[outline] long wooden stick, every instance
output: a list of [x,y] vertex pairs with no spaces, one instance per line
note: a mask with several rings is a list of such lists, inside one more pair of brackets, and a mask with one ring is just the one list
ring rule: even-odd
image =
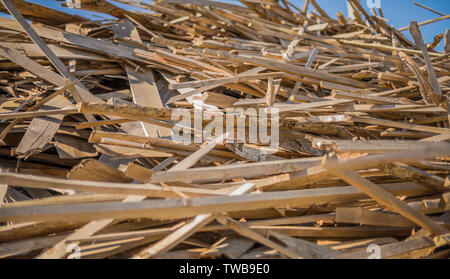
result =
[[[179,196],[173,192],[167,189],[163,189],[162,187],[150,184],[139,184],[131,185],[124,183],[115,183],[99,182],[61,179],[14,173],[2,172],[0,175],[0,180],[8,184],[16,186],[23,186],[32,188],[49,189],[69,189],[77,191],[81,191],[103,193],[113,194],[134,195],[139,195],[151,197],[178,198]],[[202,196],[219,194],[221,193],[214,190],[199,189],[187,187],[173,187],[174,190],[181,192],[185,192],[190,195],[195,196]]]
[[[193,217],[200,214],[211,213],[232,212],[253,210],[289,206],[302,206],[313,204],[354,200],[366,197],[366,195],[353,187],[335,187],[331,188],[289,191],[242,195],[233,197],[221,196],[194,198],[187,200],[176,199],[144,201],[132,204],[116,202],[109,202],[99,203],[38,206],[29,206],[10,208],[0,208],[0,221],[59,221],[86,221],[110,218],[119,219],[123,218],[127,219],[144,217],[162,220]],[[395,195],[416,196],[431,193],[429,188],[413,183],[405,183],[396,185],[387,185],[386,189]]]

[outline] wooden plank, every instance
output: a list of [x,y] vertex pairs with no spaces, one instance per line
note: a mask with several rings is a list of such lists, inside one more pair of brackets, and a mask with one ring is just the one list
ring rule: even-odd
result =
[[67,178],[73,180],[95,181],[104,182],[130,183],[134,179],[129,178],[121,171],[97,160],[92,159],[82,160],[82,162],[76,166],[68,173]]
[[[112,219],[104,219],[97,221],[93,221],[85,225],[80,229],[69,235],[46,251],[45,251],[37,256],[36,259],[50,259],[63,258],[68,252],[68,241],[75,238],[83,237],[87,235],[92,235],[101,229],[105,227],[113,221]],[[130,196],[123,200],[123,202],[134,202],[143,200],[141,196]]]
[[[26,221],[39,220],[63,220],[82,221],[110,218],[137,218],[142,217],[167,220],[167,219],[191,217],[206,213],[234,212],[244,210],[252,210],[276,207],[291,206],[302,206],[321,203],[345,201],[367,197],[365,194],[351,187],[334,187],[334,188],[302,190],[281,192],[263,193],[257,195],[249,194],[231,197],[213,197],[191,198],[187,204],[182,200],[177,199],[144,201],[132,204],[123,204],[115,202],[80,204],[59,206],[30,207],[4,208],[0,208],[0,221],[9,220],[13,221],[18,220]],[[411,183],[399,185],[390,185],[386,190],[395,195],[422,195],[430,192],[428,188]],[[102,185],[99,181],[94,185]],[[1,174],[2,178],[6,176]],[[188,191],[184,192],[189,195]]]
[[251,178],[266,175],[270,175],[288,172],[298,171],[319,164],[322,158],[310,158],[308,159],[284,160],[279,161],[251,163],[243,164],[203,168],[195,168],[188,170],[179,171],[173,170],[166,172],[162,172],[158,173],[153,177],[152,182],[156,183],[157,182],[182,181],[218,181],[226,179],[231,179],[240,177],[247,178]]
[[174,83],[169,85],[170,90],[171,89],[194,88],[198,88],[211,85],[220,86],[224,84],[230,83],[234,83],[252,80],[259,80],[266,79],[270,77],[274,78],[277,77],[283,77],[285,74],[281,72],[272,72],[274,73],[252,74],[247,74],[245,75],[241,74],[236,76],[230,77],[218,78],[206,79],[208,80],[191,81],[180,83]]
[[6,49],[0,48],[0,55],[8,59],[24,68],[32,73],[37,76],[49,82],[54,85],[61,87],[65,85],[65,79],[60,75],[43,66],[31,59],[17,51],[13,49]]
[[[16,155],[23,157],[28,157],[33,154],[41,152],[52,139],[56,133],[65,115],[61,114],[60,115],[46,116],[35,117],[32,121],[16,150]],[[58,109],[62,109],[72,105],[64,96],[58,96],[47,102],[39,111],[45,114],[47,110]]]
[[[138,71],[137,69],[133,69],[130,65],[126,65],[125,67],[130,85],[131,91],[133,98],[133,103],[137,104],[141,106],[158,108],[162,108],[163,106],[153,73],[151,69]],[[114,24],[112,28],[116,36],[120,38],[128,38],[136,42],[142,43],[141,39],[134,25],[128,20],[122,20],[121,22]],[[145,136],[150,137],[159,137],[170,136],[173,132],[169,129],[155,126],[148,123],[140,122]],[[119,43],[119,45],[124,45],[124,43]]]
[[[130,195],[137,195],[159,197],[171,197],[176,198],[180,196],[171,190],[150,184],[135,185],[131,186],[126,183],[112,183],[88,181],[76,180],[71,180],[43,177],[11,173],[1,173],[0,176],[3,180],[9,184],[17,186],[24,186],[32,188],[57,189],[69,189],[77,191]],[[173,191],[184,192],[193,196],[216,195],[224,194],[223,192],[212,190],[208,190],[185,187],[172,187]]]
[[219,108],[232,108],[235,103],[239,100],[235,98],[230,96],[219,94],[212,92],[204,92],[206,93],[202,94],[202,99],[203,103],[215,106]]
[[431,187],[439,191],[445,191],[449,189],[445,185],[445,179],[414,167],[398,162],[391,165],[387,165],[384,170],[393,174],[398,177],[405,179],[412,179],[421,183],[426,186]]
[[218,8],[234,10],[240,11],[241,7],[237,5],[215,1],[203,0],[189,0],[185,1],[181,0],[163,0],[160,2],[167,3],[172,3],[187,4],[205,6],[213,7]]
[[418,25],[416,21],[411,21],[409,30],[412,36],[413,37],[417,47],[423,52],[424,59],[427,67],[428,76],[428,80],[430,83],[434,91],[434,94],[436,94],[438,98],[442,98],[442,92],[440,88],[439,82],[437,80],[436,74],[431,61],[429,54]]
[[[55,56],[55,55],[35,31],[25,20],[23,17],[9,0],[2,0],[2,2],[9,12],[14,16],[21,26],[33,41],[38,45],[62,76],[72,81],[76,81],[76,77],[72,75],[58,57]],[[102,101],[94,96],[87,90],[85,86],[80,83],[76,83],[72,92],[74,98],[79,102],[83,101],[88,102],[96,102],[101,103]]]
[[31,252],[46,248],[55,244],[63,239],[67,234],[62,234],[64,235],[38,237],[24,240],[0,244],[0,258],[17,257],[23,257]]
[[141,166],[134,163],[132,163],[128,165],[125,175],[128,177],[138,180],[143,181],[147,181],[151,179],[155,173],[155,171]]
[[[88,237],[80,239],[75,239],[72,241],[94,241],[115,240],[127,238],[146,236],[164,235],[173,232],[185,223],[180,223],[172,227],[159,229],[152,229],[121,233],[107,233],[95,236]],[[330,221],[334,220],[334,216],[330,214],[325,214],[323,215],[317,215],[307,216],[276,219],[260,220],[248,221],[246,225],[252,226],[275,225],[298,224],[304,224],[311,223],[319,221]],[[218,231],[224,231],[228,228],[220,224],[216,224],[214,225],[207,225],[199,230],[203,232]]]
[[407,219],[401,216],[402,215],[386,214],[381,212],[371,211],[360,207],[354,208],[341,208],[336,208],[336,219],[335,219],[337,223],[345,223],[365,225],[370,225],[388,227],[398,227],[411,228],[415,225]]
[[81,139],[68,135],[62,135],[56,134],[54,137],[54,145],[57,150],[58,154],[61,159],[71,159],[93,157],[97,157],[98,153],[93,145]]
[[356,122],[368,123],[369,124],[385,126],[389,127],[393,127],[418,131],[428,132],[440,134],[448,134],[450,133],[450,129],[444,128],[433,127],[429,126],[419,125],[407,123],[397,122],[399,121],[383,120],[374,118],[360,117],[352,117],[351,119]]
[[[77,49],[68,48],[64,48],[56,44],[46,44],[50,49],[58,58],[63,59],[72,59],[92,61],[110,62],[112,58],[107,58],[106,56],[99,54]],[[32,43],[26,43],[4,42],[0,42],[0,48],[6,49],[17,52],[21,52],[22,55],[32,58],[44,58],[46,57],[43,51],[36,44]]]
[[403,102],[398,100],[395,98],[381,97],[368,95],[366,94],[358,94],[346,92],[333,91],[332,96],[333,97],[340,99],[356,100],[371,104],[403,104]]

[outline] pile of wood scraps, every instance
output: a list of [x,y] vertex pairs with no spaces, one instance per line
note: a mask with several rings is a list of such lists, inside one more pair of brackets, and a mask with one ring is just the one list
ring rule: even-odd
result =
[[[367,11],[357,0],[348,0],[353,12],[347,19],[342,13],[330,15],[313,0],[307,0],[300,9],[287,0],[242,0],[237,4],[205,0],[163,0],[150,2],[118,0],[80,0],[80,9],[108,14],[115,19],[96,20],[66,13],[21,0],[0,0],[0,11],[12,16],[0,18],[0,258],[228,258],[235,259],[450,258],[450,32],[437,34],[433,42],[424,41],[419,27],[448,19],[450,16],[417,3],[420,7],[437,12],[436,18],[397,29],[391,26],[380,9]],[[443,53],[436,49],[443,40]]]

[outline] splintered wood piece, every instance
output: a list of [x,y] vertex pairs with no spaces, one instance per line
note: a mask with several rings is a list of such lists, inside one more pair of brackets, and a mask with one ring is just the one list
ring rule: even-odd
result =
[[58,134],[54,136],[54,145],[57,150],[58,154],[61,159],[73,159],[78,158],[97,157],[98,153],[92,144],[89,143],[82,139],[77,138],[69,135],[58,135]]
[[220,94],[212,92],[207,92],[202,95],[202,99],[203,103],[215,106],[219,108],[232,108],[234,104],[239,100],[235,98],[230,96]]
[[427,48],[423,40],[423,38],[418,25],[416,21],[411,21],[409,29],[411,34],[414,39],[415,42],[417,47],[423,52],[424,59],[427,67],[428,76],[428,80],[430,84],[433,89],[434,94],[438,97],[436,98],[441,98],[442,96],[442,91],[441,91],[439,83],[438,83],[435,71],[431,62],[430,56],[429,56]]
[[[35,117],[32,121],[16,150],[16,154],[23,157],[28,157],[35,153],[41,152],[46,145],[50,142],[57,131],[64,117],[64,113],[59,115],[45,116]],[[47,102],[39,111],[45,114],[46,110],[57,109],[63,109],[72,105],[64,96],[58,96]]]
[[[441,98],[441,96],[436,93],[430,84],[430,83],[424,76],[416,62],[415,62],[406,54],[400,51],[399,55],[403,62],[407,64],[411,70],[416,76],[419,82],[420,86],[420,91],[426,103],[429,103],[440,104]],[[439,91],[437,92],[440,92],[440,88]]]
[[0,55],[8,59],[26,69],[35,75],[52,84],[60,87],[65,85],[65,80],[62,76],[43,66],[14,49],[4,48],[0,48]]
[[262,162],[223,166],[203,168],[197,168],[181,171],[172,170],[170,171],[157,173],[152,179],[152,182],[187,181],[214,181],[226,179],[230,179],[242,177],[243,178],[251,178],[266,175],[270,175],[288,172],[298,171],[319,164],[322,158],[304,158],[306,159],[285,160],[266,162]]
[[153,169],[154,170],[146,168],[134,163],[132,163],[128,165],[125,175],[128,177],[141,181],[147,181],[151,179],[154,175],[157,170]]
[[121,171],[115,168],[100,161],[92,159],[82,160],[82,162],[76,166],[68,173],[67,178],[73,180],[97,181],[102,182],[110,182],[125,183],[129,183],[133,181],[133,179],[129,178]]
[[445,191],[450,190],[445,185],[445,179],[422,170],[408,165],[403,163],[398,162],[391,165],[387,165],[384,169],[385,171],[390,172],[396,176],[405,179],[412,179],[418,181],[424,185],[432,187],[439,191]]
[[[171,120],[171,117],[173,109],[165,108],[157,108],[141,107],[133,105],[117,105],[99,104],[83,103],[78,106],[78,113],[87,113],[94,114],[115,116],[129,118],[139,120],[149,118],[160,120]],[[1,114],[0,117],[1,120]]]
[[[125,183],[115,183],[99,182],[79,180],[70,180],[29,175],[12,173],[1,173],[0,175],[1,179],[9,184],[17,186],[24,186],[32,188],[45,189],[70,189],[76,191],[94,192],[112,194],[135,195],[139,195],[151,197],[155,197],[178,198],[179,196],[171,190],[150,184],[138,184],[132,185]],[[188,187],[172,187],[173,190],[180,192],[185,192],[189,195],[194,196],[221,195],[226,193],[220,191],[203,189],[199,189]],[[81,170],[75,169],[72,176],[77,177]],[[128,181],[130,180],[123,174],[125,180]]]

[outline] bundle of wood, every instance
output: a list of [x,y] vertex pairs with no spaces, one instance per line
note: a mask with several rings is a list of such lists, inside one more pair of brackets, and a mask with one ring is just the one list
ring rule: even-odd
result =
[[[348,19],[340,12],[335,20],[313,0],[306,0],[302,10],[286,0],[243,0],[236,4],[204,0],[164,0],[153,3],[119,0],[118,6],[104,0],[65,1],[74,7],[109,14],[116,19],[95,20],[72,15],[20,0],[1,0],[0,11],[11,15],[0,20],[0,258],[221,258],[244,259],[269,258],[448,258],[450,238],[450,100],[450,34],[438,34],[433,42],[424,43],[419,26],[450,18],[439,12],[437,18],[398,29],[391,27],[380,9],[367,11],[357,0],[348,0],[353,14]],[[271,143],[260,132],[271,128]],[[444,53],[434,50],[445,37]],[[181,128],[184,141],[174,135]],[[409,40],[402,31],[410,31],[413,41]],[[249,132],[259,126],[259,136]]]

